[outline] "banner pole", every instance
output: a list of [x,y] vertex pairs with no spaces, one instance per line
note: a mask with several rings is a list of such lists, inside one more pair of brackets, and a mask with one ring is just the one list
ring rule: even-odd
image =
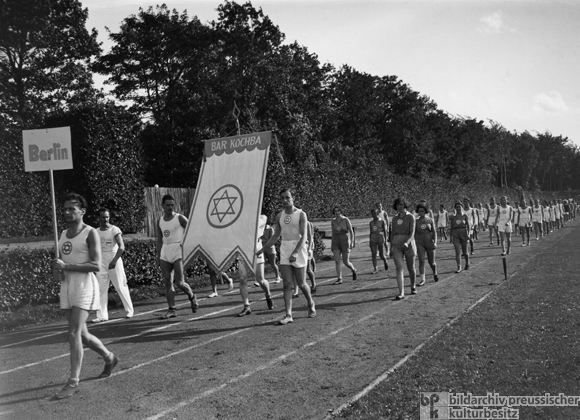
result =
[[60,258],[59,254],[58,245],[57,219],[56,212],[54,185],[53,170],[49,169],[50,180],[51,200],[52,204],[53,220],[53,230],[55,246],[55,258]]

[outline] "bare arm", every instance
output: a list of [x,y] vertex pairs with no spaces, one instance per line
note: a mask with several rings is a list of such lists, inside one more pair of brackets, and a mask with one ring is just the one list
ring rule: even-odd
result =
[[188,219],[184,216],[180,214],[179,214],[178,218],[180,225],[184,228],[186,228],[188,221]]
[[120,233],[115,236],[115,240],[118,246],[117,252],[112,260],[109,264],[108,268],[110,269],[114,269],[118,260],[124,252],[125,251],[124,242],[121,233]]
[[356,239],[355,234],[350,221],[348,218],[346,218],[348,233],[350,236],[350,248],[354,248],[355,246]]
[[280,214],[277,215],[276,222],[273,228],[274,231],[272,235],[268,241],[264,244],[263,245],[262,249],[256,252],[256,255],[259,255],[264,252],[264,250],[269,248],[275,244],[279,238],[281,234],[280,218]]
[[299,223],[299,228],[301,237],[296,246],[292,254],[296,254],[305,244],[307,236],[307,223],[308,225],[307,217],[305,212],[301,212]]

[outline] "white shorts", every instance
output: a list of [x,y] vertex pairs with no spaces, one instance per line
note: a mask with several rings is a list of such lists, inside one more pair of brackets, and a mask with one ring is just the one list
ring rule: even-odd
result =
[[292,240],[288,241],[281,241],[280,250],[280,265],[291,265],[297,268],[306,267],[308,258],[308,252],[305,244],[302,248],[296,255],[296,261],[292,262],[289,261],[289,258],[296,247],[298,240]]
[[167,262],[172,264],[178,260],[182,259],[182,248],[180,243],[171,243],[165,244],[165,242],[162,246],[160,254],[160,259]]
[[498,231],[501,232],[508,233],[512,233],[512,223],[510,222],[506,224],[500,223],[498,225]]
[[71,309],[75,307],[89,311],[95,311],[100,309],[100,293],[99,284],[95,273],[65,272],[65,280],[61,282],[60,295],[60,309]]

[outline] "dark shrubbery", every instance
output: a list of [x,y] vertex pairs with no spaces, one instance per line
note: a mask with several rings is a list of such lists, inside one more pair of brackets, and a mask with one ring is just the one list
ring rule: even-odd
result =
[[[29,304],[57,303],[59,299],[60,283],[53,280],[51,264],[54,254],[46,249],[31,249],[20,247],[13,249],[5,249],[0,252],[0,310],[13,309]],[[130,289],[148,289],[155,287],[163,288],[164,284],[160,270],[155,261],[155,240],[127,240],[125,244],[126,251],[122,257]],[[186,271],[186,279],[194,288],[205,285],[206,262],[198,259],[189,266]],[[315,235],[315,255],[319,258],[325,248],[316,230]],[[237,268],[236,262],[227,271],[230,276]]]

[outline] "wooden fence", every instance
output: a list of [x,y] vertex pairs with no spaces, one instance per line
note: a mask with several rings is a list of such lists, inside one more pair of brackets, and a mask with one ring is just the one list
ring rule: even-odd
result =
[[162,216],[163,212],[161,204],[162,197],[167,194],[169,194],[175,198],[175,212],[182,214],[187,217],[189,217],[190,207],[194,197],[195,189],[193,188],[173,188],[149,187],[144,189],[145,201],[147,209],[144,232],[148,237],[156,237],[156,226],[158,219]]

